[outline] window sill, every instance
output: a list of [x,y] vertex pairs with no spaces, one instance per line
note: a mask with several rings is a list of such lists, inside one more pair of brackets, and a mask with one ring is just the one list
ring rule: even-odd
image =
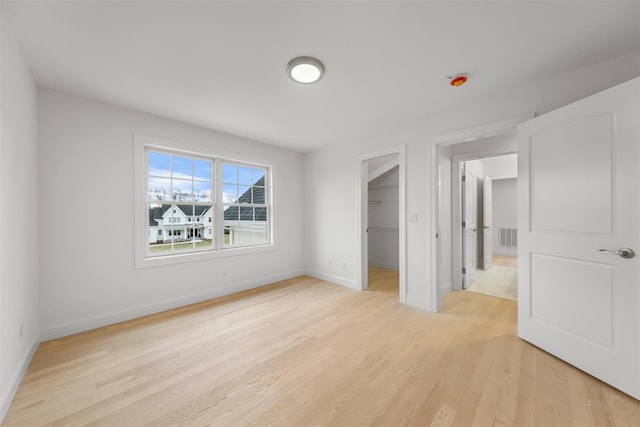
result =
[[136,256],[135,269],[143,269],[171,265],[177,265],[186,263],[203,261],[221,258],[225,258],[235,256],[240,256],[266,252],[275,250],[277,248],[272,244],[265,244],[265,245],[246,247],[228,248],[211,251],[185,253],[181,254],[175,254],[151,257],[141,256]]

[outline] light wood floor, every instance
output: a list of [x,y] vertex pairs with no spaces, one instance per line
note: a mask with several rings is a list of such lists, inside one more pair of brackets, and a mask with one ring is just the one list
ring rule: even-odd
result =
[[517,257],[513,256],[492,255],[492,265],[503,266],[501,267],[517,268]]
[[516,302],[465,292],[451,292],[445,297],[442,314],[432,314],[398,304],[397,271],[372,269],[370,291],[359,292],[308,277],[295,278],[271,286],[40,344],[3,426],[64,426],[95,425],[124,426],[210,425],[221,426],[319,426],[403,426],[640,426],[640,403],[521,340],[516,337]]

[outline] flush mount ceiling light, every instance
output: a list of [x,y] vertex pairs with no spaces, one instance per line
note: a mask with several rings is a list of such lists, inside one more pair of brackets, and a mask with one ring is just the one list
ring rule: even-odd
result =
[[315,58],[306,56],[302,56],[292,59],[287,66],[287,70],[289,77],[297,83],[306,84],[314,83],[321,79],[324,73],[324,66],[322,62]]

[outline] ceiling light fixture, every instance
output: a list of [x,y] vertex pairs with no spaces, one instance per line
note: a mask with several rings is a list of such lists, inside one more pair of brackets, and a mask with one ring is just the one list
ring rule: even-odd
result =
[[321,79],[324,73],[324,66],[322,62],[315,58],[307,56],[303,56],[292,59],[287,66],[287,70],[289,77],[297,83],[306,84],[311,84],[316,82]]

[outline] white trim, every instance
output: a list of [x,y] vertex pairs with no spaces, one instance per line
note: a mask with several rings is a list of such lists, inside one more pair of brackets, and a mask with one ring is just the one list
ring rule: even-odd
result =
[[432,311],[432,306],[429,300],[425,298],[408,295],[406,304],[412,307],[420,309],[427,311]]
[[338,276],[328,274],[320,272],[312,271],[305,271],[304,274],[315,278],[321,280],[325,281],[342,286],[355,290],[360,291],[359,287],[355,281]]
[[399,160],[398,159],[394,159],[382,165],[376,169],[372,171],[368,170],[368,181],[371,181],[377,178],[398,165],[399,164]]
[[[439,153],[439,148],[461,143],[484,139],[514,131],[520,123],[532,119],[536,114],[522,114],[514,117],[429,138],[433,184],[432,189],[434,193],[431,199],[431,206],[432,228],[435,232],[429,237],[430,241],[432,267],[429,288],[431,299],[431,305],[428,310],[436,312],[440,311],[441,300],[440,289],[438,282],[439,272],[439,245],[435,233],[442,237],[443,232],[449,232],[453,237],[456,228],[460,228],[461,217],[459,218],[455,215],[454,202],[452,196],[452,230],[439,230],[439,208],[440,190],[438,185]],[[492,156],[500,154],[500,148],[492,148],[454,157],[467,160],[481,157],[486,154]],[[456,279],[461,277],[461,261],[453,255],[452,262],[452,278],[453,288],[456,289]],[[452,178],[459,169],[458,163],[452,160]],[[454,239],[452,237],[452,253],[455,253]],[[454,191],[454,179],[452,179],[452,191]]]
[[155,303],[133,307],[118,311],[99,315],[69,323],[57,325],[42,331],[41,336],[43,341],[50,340],[98,328],[133,319],[212,299],[264,286],[303,275],[304,271],[293,271],[285,273],[278,274],[244,282],[221,288]]
[[379,267],[388,269],[399,270],[399,265],[393,264],[388,264],[383,262],[379,262],[375,260],[369,259],[369,265],[371,265]]
[[358,266],[356,288],[362,290],[367,289],[368,273],[367,223],[368,205],[367,197],[368,189],[368,160],[394,154],[398,154],[399,178],[399,263],[398,267],[399,273],[399,299],[402,304],[407,304],[407,267],[406,246],[407,240],[406,236],[407,224],[406,201],[406,145],[402,144],[360,155],[358,159],[357,169],[359,173],[357,185],[356,228],[357,254],[356,258]]
[[434,145],[445,146],[488,138],[516,130],[518,124],[531,119],[535,117],[535,114],[522,114],[513,117],[490,123],[455,131],[430,138],[429,142]]
[[14,398],[21,383],[34,355],[41,341],[39,333],[35,338],[28,352],[24,358],[20,369],[17,370],[9,380],[7,384],[7,388],[4,390],[0,390],[3,394],[0,400],[0,423],[1,425]]
[[[139,134],[134,134],[134,264],[136,269],[152,268],[157,266],[170,265],[188,262],[193,262],[268,251],[277,249],[276,242],[276,224],[274,183],[276,179],[276,163],[251,156],[239,155],[215,150],[210,147],[192,145],[151,136]],[[146,148],[155,149],[197,157],[211,157],[214,161],[215,187],[212,188],[213,208],[216,214],[214,218],[221,218],[223,210],[223,201],[214,199],[220,196],[216,190],[222,184],[221,177],[221,165],[222,161],[268,169],[265,176],[268,201],[267,207],[268,217],[267,232],[270,240],[268,244],[230,247],[225,247],[221,244],[223,225],[220,221],[213,223],[214,233],[217,237],[212,249],[155,256],[147,256],[148,234],[147,226],[148,214],[146,210],[146,168],[140,165],[146,165]]]

